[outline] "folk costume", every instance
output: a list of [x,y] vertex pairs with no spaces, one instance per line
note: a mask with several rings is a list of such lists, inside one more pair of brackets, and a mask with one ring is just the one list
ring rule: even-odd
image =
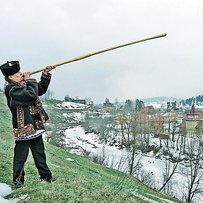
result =
[[20,66],[18,61],[11,61],[3,64],[0,68],[5,78],[8,83],[5,89],[5,93],[7,100],[7,104],[12,114],[13,133],[15,141],[14,155],[13,166],[13,181],[16,187],[21,187],[24,183],[24,178],[25,174],[24,170],[24,166],[27,159],[30,147],[34,160],[35,164],[41,179],[50,182],[52,179],[52,175],[46,163],[46,156],[44,150],[44,144],[43,140],[42,135],[45,130],[45,126],[44,125],[48,117],[45,111],[42,106],[39,96],[45,94],[47,90],[50,83],[51,77],[51,73],[42,73],[40,82],[38,82],[34,79],[29,79],[18,82],[13,81],[8,78],[9,76],[19,72]]

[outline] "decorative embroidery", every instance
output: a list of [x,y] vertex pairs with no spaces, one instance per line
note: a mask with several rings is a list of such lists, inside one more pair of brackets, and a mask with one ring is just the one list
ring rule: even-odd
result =
[[42,103],[40,99],[38,98],[35,103],[34,105],[30,106],[30,114],[35,115],[33,114],[40,113],[41,110],[42,112]]
[[34,126],[32,124],[28,124],[30,125],[27,125],[22,128],[14,128],[13,133],[15,138],[24,137],[26,137],[27,136],[35,133]]
[[34,105],[30,106],[30,114],[33,115],[36,113],[35,110],[34,106],[32,106]]
[[45,116],[43,112],[40,112],[40,116],[43,124],[47,123],[46,122]]
[[15,137],[15,140],[29,140],[40,136],[46,131],[44,130],[37,130],[35,133],[27,136],[21,137]]
[[44,126],[42,121],[38,121],[34,122],[36,123],[36,129],[44,129]]
[[24,112],[22,107],[17,107],[17,116],[18,128],[23,128],[24,126]]

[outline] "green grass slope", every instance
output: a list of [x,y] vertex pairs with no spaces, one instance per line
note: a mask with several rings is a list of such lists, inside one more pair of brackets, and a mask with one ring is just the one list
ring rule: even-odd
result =
[[[101,202],[110,203],[110,202],[121,203],[164,202],[181,202],[176,199],[163,195],[154,190],[144,185],[136,179],[118,171],[104,167],[94,163],[83,157],[69,153],[52,145],[46,143],[46,147],[47,161],[49,166],[52,171],[56,181],[49,183],[40,182],[38,176],[32,157],[30,155],[25,165],[26,178],[25,187],[18,189],[13,189],[13,192],[6,198],[9,199],[23,197],[19,202],[42,203],[103,203]],[[4,98],[0,92],[0,163],[0,181],[8,184],[12,186],[12,165],[14,141],[12,136],[11,121],[10,113],[6,106]]]

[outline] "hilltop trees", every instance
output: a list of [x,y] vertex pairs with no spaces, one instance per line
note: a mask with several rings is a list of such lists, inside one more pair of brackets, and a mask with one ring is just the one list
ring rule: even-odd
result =
[[203,101],[203,95],[197,95],[199,96],[189,98],[184,100],[181,100],[180,102],[183,106],[188,105],[190,106],[195,103],[202,103]]
[[132,100],[128,99],[125,101],[125,107],[126,111],[132,113],[133,111],[134,105]]

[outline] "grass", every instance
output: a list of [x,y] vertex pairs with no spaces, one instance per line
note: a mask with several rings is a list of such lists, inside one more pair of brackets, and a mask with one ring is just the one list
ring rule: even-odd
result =
[[[40,182],[38,176],[32,157],[30,154],[25,166],[26,178],[25,187],[18,189],[13,189],[13,192],[6,198],[18,198],[24,195],[24,199],[20,199],[19,203],[27,202],[32,203],[110,203],[132,203],[159,202],[163,202],[160,198],[171,200],[173,202],[182,202],[162,194],[146,186],[133,177],[130,177],[121,172],[96,164],[85,158],[77,155],[72,154],[47,143],[45,145],[47,157],[47,161],[50,168],[56,181],[49,183]],[[5,104],[5,100],[0,94],[0,131],[1,135],[0,142],[0,182],[4,182],[12,186],[12,167],[13,149],[14,143],[12,135],[11,122],[11,116],[8,109]],[[66,160],[71,159],[75,161]]]

